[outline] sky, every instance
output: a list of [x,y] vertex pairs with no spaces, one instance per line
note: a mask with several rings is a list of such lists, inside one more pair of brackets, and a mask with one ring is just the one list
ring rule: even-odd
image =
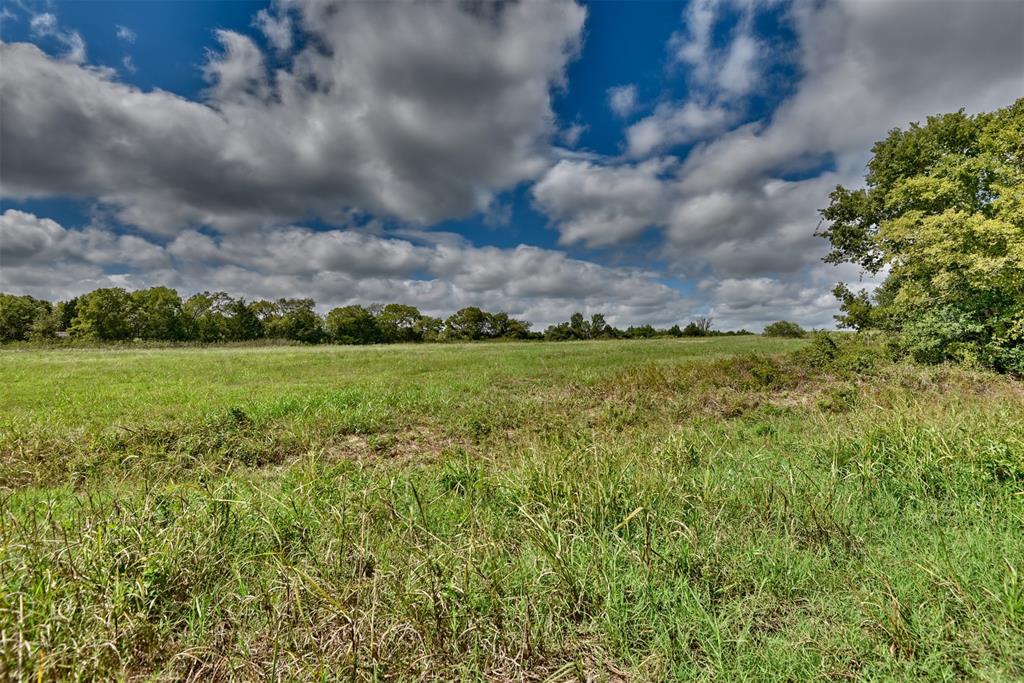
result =
[[710,315],[718,329],[758,329],[779,318],[818,328],[833,326],[837,305],[829,290],[839,281],[870,289],[876,284],[853,268],[825,265],[818,215],[835,185],[860,186],[873,143],[893,128],[963,107],[970,114],[1005,106],[1024,94],[1024,0],[694,0],[690,2],[342,3],[313,0],[258,2],[69,2],[0,0],[0,291],[58,300],[100,287],[170,285],[184,294],[217,289],[249,298],[314,297],[321,311],[348,303],[401,302],[439,316],[469,305],[508,312],[542,327],[578,312],[605,314],[610,323],[667,326]]

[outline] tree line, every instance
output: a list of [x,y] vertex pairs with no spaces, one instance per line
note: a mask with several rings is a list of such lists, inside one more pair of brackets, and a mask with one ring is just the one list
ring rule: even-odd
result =
[[323,316],[317,314],[313,298],[285,298],[247,301],[224,292],[200,292],[184,300],[170,287],[159,286],[132,291],[121,288],[102,288],[56,304],[24,295],[0,294],[0,342],[43,341],[68,338],[102,342],[145,341],[209,343],[254,341],[259,339],[284,340],[305,343],[367,344],[490,340],[497,339],[566,341],[570,340],[687,337],[746,334],[751,332],[722,332],[713,330],[711,318],[700,318],[684,326],[659,329],[646,325],[616,329],[599,313],[587,318],[581,313],[573,313],[568,321],[549,326],[544,332],[530,330],[532,324],[503,312],[489,312],[476,307],[464,307],[444,319],[425,315],[414,306],[396,303],[336,307]]

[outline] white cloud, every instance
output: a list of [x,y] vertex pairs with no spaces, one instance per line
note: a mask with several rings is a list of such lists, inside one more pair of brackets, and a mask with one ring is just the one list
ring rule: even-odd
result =
[[682,105],[666,103],[659,105],[651,115],[630,126],[626,131],[628,155],[635,158],[641,158],[668,147],[688,143],[715,135],[726,129],[735,120],[735,114],[727,109],[718,105],[704,106],[690,101]]
[[637,109],[637,90],[636,86],[632,84],[610,87],[607,92],[609,106],[615,115],[621,118],[627,118]]
[[1024,62],[1019,41],[1024,29],[1024,5],[1014,2],[972,3],[941,3],[941,11],[928,2],[871,2],[849,0],[824,3],[798,2],[792,12],[799,39],[799,63],[804,74],[795,94],[778,108],[767,123],[742,126],[688,155],[683,171],[687,188],[693,191],[709,191],[818,162],[825,154],[842,155],[839,165],[863,158],[874,141],[883,137],[890,128],[963,107],[975,112],[1005,106],[1024,91]]
[[66,31],[60,30],[56,15],[49,12],[32,15],[29,23],[32,34],[38,37],[52,37],[61,43],[67,49],[62,60],[74,64],[80,64],[86,61],[86,46],[80,34],[76,31]]
[[137,39],[137,35],[135,31],[128,27],[119,24],[115,25],[116,35],[119,39],[129,43],[135,43]]
[[212,53],[204,68],[204,75],[211,84],[211,97],[220,104],[238,100],[242,105],[262,102],[268,95],[269,86],[262,52],[250,38],[232,31],[218,30],[215,34],[223,49],[221,54]]
[[356,230],[315,231],[295,226],[272,229],[259,240],[236,234],[215,238],[196,231],[185,231],[164,247],[135,235],[119,235],[97,224],[76,231],[26,212],[10,209],[0,216],[0,264],[0,291],[18,291],[49,299],[65,298],[102,286],[143,287],[166,283],[185,294],[204,289],[222,289],[246,297],[313,296],[323,310],[348,303],[399,302],[413,304],[434,315],[448,314],[466,305],[505,310],[541,326],[566,319],[571,311],[604,312],[613,324],[652,323],[666,326],[684,320],[693,312],[693,303],[641,270],[608,267],[572,258],[561,252],[524,245],[515,248],[473,247],[458,239],[417,244],[409,240],[383,237]]
[[672,160],[652,160],[638,164],[602,165],[588,161],[562,160],[550,169],[534,186],[532,191],[535,204],[556,222],[561,235],[560,242],[564,244],[582,243],[592,247],[603,246],[631,240],[643,233],[647,228],[662,223],[667,214],[669,195],[664,176],[672,167]]
[[787,281],[767,277],[738,279],[732,278],[704,283],[703,289],[711,301],[709,312],[717,327],[728,328],[744,327],[759,332],[765,325],[778,320],[791,320],[810,328],[834,328],[835,298],[820,285],[791,280]]
[[[666,241],[651,255],[666,262],[673,277],[705,279],[705,295],[726,324],[754,326],[779,318],[795,319],[806,325],[829,325],[836,304],[829,291],[836,280],[856,280],[855,274],[819,263],[828,245],[813,235],[834,185],[859,186],[873,141],[883,138],[891,128],[964,107],[971,113],[1005,106],[1024,92],[1024,66],[1019,37],[1024,34],[1024,3],[942,3],[940,10],[928,2],[798,1],[789,11],[798,40],[788,58],[796,58],[800,76],[794,92],[767,120],[748,122],[722,134],[742,107],[738,93],[749,93],[763,43],[742,18],[725,50],[715,50],[710,38],[718,3],[697,0],[686,14],[690,27],[669,46],[717,104],[667,102],[627,130],[628,157],[643,158],[679,144],[698,141],[678,166],[656,174],[637,172],[644,165],[617,159],[573,163],[550,173],[535,187],[536,205],[550,216],[566,241],[594,246],[629,242],[648,226],[660,227]],[[631,203],[614,189],[642,177],[642,202]],[[809,179],[786,180],[794,172],[811,173]]]
[[45,12],[32,16],[30,20],[30,30],[37,35],[51,35],[56,31],[57,25],[57,17],[52,13]]
[[580,137],[590,128],[587,125],[577,122],[562,130],[560,136],[563,142],[569,147],[574,147],[578,144]]
[[254,23],[264,34],[270,44],[279,52],[284,53],[291,49],[293,42],[293,29],[291,19],[285,14],[275,16],[266,9],[262,9],[257,13]]
[[747,32],[743,32],[735,37],[722,64],[718,78],[718,85],[727,93],[732,96],[742,95],[752,90],[759,76],[758,65],[763,52],[763,48],[759,41]]
[[252,230],[314,215],[336,222],[354,210],[426,223],[487,209],[496,192],[541,175],[551,161],[557,125],[551,106],[551,89],[564,86],[564,69],[578,48],[586,10],[570,1],[470,7],[459,4],[324,3],[311,1],[280,3],[307,39],[290,57],[290,67],[269,72],[259,48],[248,38],[230,31],[217,32],[224,51],[211,55],[205,73],[212,79],[209,102],[197,102],[160,91],[145,92],[117,81],[110,71],[59,63],[29,44],[3,44],[0,94],[5,104],[0,136],[4,151],[0,164],[6,195],[20,197],[67,195],[94,197],[117,208],[122,219],[150,231],[174,234],[185,224],[207,224],[221,230]]

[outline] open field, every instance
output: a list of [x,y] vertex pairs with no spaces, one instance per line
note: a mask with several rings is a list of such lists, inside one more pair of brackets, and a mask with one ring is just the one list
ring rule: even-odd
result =
[[220,680],[608,680],[949,679],[1018,680],[1024,676],[1024,386],[1005,377],[944,367],[920,368],[857,355],[847,362],[812,362],[807,342],[737,337],[699,340],[352,347],[312,347],[0,352],[0,677],[29,679]]

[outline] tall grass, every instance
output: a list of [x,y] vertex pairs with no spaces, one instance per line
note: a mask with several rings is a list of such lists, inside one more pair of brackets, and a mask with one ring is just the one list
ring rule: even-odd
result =
[[[1024,673],[1024,390],[1008,379],[946,368],[921,369],[879,361],[867,369],[776,353],[787,347],[750,340],[716,340],[708,345],[675,342],[538,345],[467,349],[172,351],[137,354],[22,354],[0,358],[8,383],[2,435],[4,491],[0,500],[0,662],[9,678],[160,680],[533,680],[1020,679]],[[65,369],[47,398],[39,367]],[[117,407],[104,402],[118,392],[96,379],[122,386]]]

